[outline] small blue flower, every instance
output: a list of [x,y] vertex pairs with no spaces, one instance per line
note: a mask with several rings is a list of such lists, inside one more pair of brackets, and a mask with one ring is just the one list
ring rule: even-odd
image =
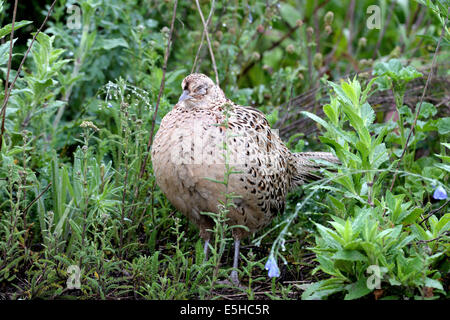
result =
[[438,186],[435,190],[433,194],[433,198],[437,200],[443,200],[447,199],[447,193],[445,189],[441,186]]
[[271,255],[265,265],[265,269],[268,270],[268,275],[270,278],[275,277],[279,277],[280,275],[280,271],[277,264],[276,259]]

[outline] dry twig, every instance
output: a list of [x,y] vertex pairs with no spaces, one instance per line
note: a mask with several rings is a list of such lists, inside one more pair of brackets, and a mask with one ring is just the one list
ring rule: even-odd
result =
[[443,205],[436,209],[431,211],[426,217],[419,222],[419,224],[421,224],[425,222],[427,220],[433,215],[441,210],[447,206],[450,201],[450,200],[447,200]]
[[[216,84],[219,85],[219,78],[216,64],[213,51],[212,49],[211,42],[209,36],[207,24],[205,21],[199,2],[196,0],[196,4],[202,21],[204,29],[204,33],[206,34],[206,38],[207,40],[208,46],[210,53],[214,71],[215,73],[216,80]],[[211,4],[214,5],[214,4],[215,3]]]
[[[138,196],[142,178],[143,178],[148,160],[153,139],[156,120],[158,110],[165,85],[165,78],[166,74],[167,66],[172,40],[175,19],[177,10],[178,0],[175,0],[171,22],[170,30],[169,34],[167,47],[165,53],[163,66],[162,68],[163,72],[160,87],[154,112],[152,121],[152,125],[144,159],[141,165],[140,171],[134,192],[134,196],[130,208],[130,213],[135,207],[135,201]],[[153,192],[152,195],[153,198]]]
[[[195,57],[191,72],[192,73],[193,73],[197,64],[199,56],[200,53],[202,48],[205,36],[207,32],[207,30],[205,29],[203,29],[202,35],[199,47],[198,48],[197,53]],[[211,20],[212,15],[214,11],[215,5],[215,0],[212,0],[210,12],[206,22],[207,27],[208,26]]]
[[10,45],[9,56],[7,67],[7,71],[5,85],[4,101],[4,105],[1,111],[2,117],[1,131],[0,142],[0,149],[1,151],[2,144],[2,140],[3,134],[5,129],[4,128],[6,113],[6,107],[7,99],[9,98],[8,91],[9,78],[11,69],[12,55],[14,43],[14,31],[16,16],[18,0],[15,0],[13,12],[13,15],[11,27]]

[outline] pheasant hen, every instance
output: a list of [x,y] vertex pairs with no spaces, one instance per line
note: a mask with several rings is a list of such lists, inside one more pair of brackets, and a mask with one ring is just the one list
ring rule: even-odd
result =
[[[229,225],[245,225],[248,229],[232,228],[235,245],[233,268],[231,278],[234,283],[239,283],[237,274],[240,240],[266,226],[276,214],[283,212],[288,191],[309,180],[318,178],[315,173],[320,166],[312,160],[321,159],[334,163],[338,160],[329,152],[315,152],[292,153],[271,128],[264,114],[255,108],[237,105],[228,99],[223,92],[210,78],[203,74],[194,73],[186,77],[182,82],[182,94],[178,102],[162,120],[152,147],[151,155],[156,182],[171,203],[194,224],[198,226],[201,236],[205,241],[205,253],[208,253],[208,244],[214,224],[213,219],[201,212],[211,212],[218,213],[219,200],[225,201],[225,193],[234,193],[237,197],[227,216]],[[229,177],[227,186],[212,180],[223,181],[226,170],[224,152],[228,152],[229,156],[227,162],[234,172]]]

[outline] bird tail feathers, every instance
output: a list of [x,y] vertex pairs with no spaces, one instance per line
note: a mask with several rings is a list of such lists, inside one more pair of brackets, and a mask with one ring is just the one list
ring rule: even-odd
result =
[[330,163],[339,163],[339,160],[332,153],[326,152],[303,152],[299,153],[293,153],[293,162],[294,172],[293,177],[291,183],[292,188],[303,184],[307,182],[320,180],[321,178],[319,170],[320,169],[328,166],[324,163],[317,162],[314,160],[323,160]]

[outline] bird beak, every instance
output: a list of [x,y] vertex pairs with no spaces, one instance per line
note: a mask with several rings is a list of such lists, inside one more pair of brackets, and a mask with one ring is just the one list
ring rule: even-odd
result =
[[189,94],[190,93],[186,90],[185,89],[180,97],[178,102],[184,101],[184,100],[192,98]]

